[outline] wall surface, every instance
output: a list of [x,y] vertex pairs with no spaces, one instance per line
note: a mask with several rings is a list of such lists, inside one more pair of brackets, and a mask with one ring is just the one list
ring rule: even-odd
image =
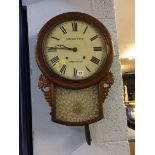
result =
[[[48,0],[50,1],[44,0],[23,0],[23,4],[27,5],[28,13],[29,42],[31,77],[31,92],[32,108],[33,142],[33,147],[34,155],[88,155],[129,155],[129,147],[127,139],[127,130],[125,109],[123,103],[123,91],[121,74],[118,45],[116,28],[115,21],[114,4],[113,0]],[[41,73],[36,64],[35,57],[35,45],[38,33],[41,27],[51,18],[61,13],[69,12],[74,11],[83,12],[91,15],[99,19],[108,29],[112,37],[114,44],[114,48],[115,52],[114,57],[114,61],[111,70],[114,75],[115,82],[111,89],[107,98],[104,105],[104,119],[91,125],[90,124],[90,128],[92,139],[92,145],[88,146],[85,141],[84,131],[84,127],[73,127],[65,126],[51,122],[49,114],[50,112],[50,108],[44,99],[42,93],[37,86],[38,78]]]

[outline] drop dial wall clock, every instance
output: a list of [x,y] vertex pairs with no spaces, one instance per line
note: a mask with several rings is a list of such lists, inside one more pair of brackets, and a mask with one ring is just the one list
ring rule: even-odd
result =
[[97,121],[103,118],[103,104],[105,99],[108,94],[109,89],[114,82],[112,74],[109,70],[112,64],[113,56],[113,50],[111,38],[109,33],[105,26],[95,18],[89,15],[83,13],[75,12],[69,12],[57,16],[48,21],[42,28],[39,33],[37,42],[36,47],[36,60],[39,67],[42,73],[39,79],[38,86],[42,91],[46,100],[49,104],[51,108],[51,116],[53,121],[61,124],[68,125],[76,125],[74,126],[85,125],[85,130],[87,143],[90,145],[91,140],[90,133],[88,125]]

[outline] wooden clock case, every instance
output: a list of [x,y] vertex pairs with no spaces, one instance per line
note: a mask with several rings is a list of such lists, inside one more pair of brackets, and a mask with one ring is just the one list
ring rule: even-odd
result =
[[[55,17],[50,20],[43,26],[38,35],[38,37],[36,45],[36,60],[39,67],[42,73],[39,79],[38,87],[41,89],[44,94],[44,96],[46,100],[52,108],[52,120],[55,122],[62,124],[73,126],[87,125],[95,122],[103,118],[103,104],[105,99],[108,94],[109,89],[113,83],[114,81],[112,73],[110,72],[109,71],[112,64],[113,58],[113,50],[112,41],[109,33],[105,26],[95,18],[89,15],[83,13],[77,12],[71,12],[67,13],[61,14]],[[66,21],[70,21],[72,20],[77,20],[84,21],[95,26],[100,31],[102,36],[105,38],[108,52],[106,60],[104,64],[102,64],[102,68],[97,73],[87,79],[75,81],[77,80],[71,80],[61,77],[49,68],[44,59],[43,52],[43,46],[44,38],[49,29],[53,28],[57,25],[62,23]],[[99,117],[96,118],[91,120],[88,120],[80,122],[71,122],[59,120],[56,117],[55,111],[56,109],[55,104],[56,106],[56,93],[55,88],[58,86],[68,89],[72,89],[74,90],[81,89],[85,89],[95,84],[98,84],[99,100]]]

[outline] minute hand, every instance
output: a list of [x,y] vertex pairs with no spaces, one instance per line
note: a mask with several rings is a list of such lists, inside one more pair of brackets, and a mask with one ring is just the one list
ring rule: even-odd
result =
[[54,50],[59,49],[63,49],[70,50],[74,52],[78,51],[77,50],[77,48],[70,48],[63,45],[58,45],[54,47],[49,47],[48,50],[52,50],[56,49]]
[[77,50],[77,48],[71,48],[64,46],[64,49],[71,50],[74,52],[78,51]]
[[63,49],[70,50],[74,52],[78,51],[77,50],[77,48],[73,47],[75,48],[70,48],[63,45],[57,45],[56,47],[59,49]]
[[74,49],[72,48],[71,48],[64,46],[63,49],[72,50]]

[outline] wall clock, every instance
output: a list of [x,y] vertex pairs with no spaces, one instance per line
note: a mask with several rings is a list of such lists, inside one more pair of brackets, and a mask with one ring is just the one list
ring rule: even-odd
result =
[[38,36],[36,47],[36,60],[39,67],[42,73],[39,78],[38,86],[42,91],[46,100],[49,104],[51,108],[51,117],[54,122],[66,125],[75,126],[85,126],[86,140],[89,146],[91,142],[91,138],[89,128],[89,124],[96,122],[103,118],[103,104],[105,99],[108,94],[109,89],[114,81],[110,68],[112,64],[113,58],[113,52],[112,41],[109,33],[105,26],[99,21],[95,18],[89,15],[83,13],[75,12],[69,12],[57,16],[48,21],[41,29]]

